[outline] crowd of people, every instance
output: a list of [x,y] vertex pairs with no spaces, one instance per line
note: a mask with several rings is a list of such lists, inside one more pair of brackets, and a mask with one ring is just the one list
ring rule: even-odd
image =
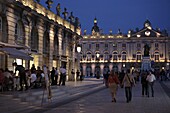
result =
[[123,69],[120,73],[113,71],[115,70],[108,71],[103,73],[104,77],[104,82],[107,88],[109,88],[111,93],[112,102],[116,102],[116,94],[118,90],[118,86],[125,89],[126,102],[129,103],[132,99],[132,88],[135,87],[135,86],[137,82],[141,83],[142,91],[141,90],[141,95],[144,96],[150,97],[150,96],[154,97],[154,83],[156,79],[161,81],[164,80],[170,80],[170,75],[169,77],[170,71],[168,70],[161,70],[158,75],[158,71],[154,71],[154,73],[152,70],[146,71],[142,71],[140,72],[136,71],[132,71],[129,69],[127,69],[125,73]]
[[14,71],[9,71],[7,67],[5,70],[1,69],[0,70],[0,91],[18,90],[19,91],[27,90],[30,88],[39,88],[44,87],[48,88],[48,86],[55,85],[65,85],[66,77],[66,70],[63,66],[58,69],[57,67],[55,68],[53,67],[51,72],[45,64],[41,69],[38,65],[37,70],[34,64],[32,65],[31,69],[27,70],[21,65],[17,65],[17,64],[15,61],[12,65],[16,68],[15,69]]

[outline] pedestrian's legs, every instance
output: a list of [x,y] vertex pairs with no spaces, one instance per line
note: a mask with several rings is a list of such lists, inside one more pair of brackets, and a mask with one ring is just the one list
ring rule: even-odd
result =
[[126,101],[129,102],[129,94],[128,87],[125,87],[125,89]]
[[148,83],[147,92],[148,97],[149,97],[149,93],[150,87],[150,83]]
[[54,75],[51,76],[52,84],[53,85],[55,85],[54,76]]
[[152,97],[154,97],[154,91],[153,87],[153,83],[154,82],[150,83],[152,93]]
[[61,83],[63,79],[63,75],[60,75],[59,85],[61,85]]
[[27,80],[26,81],[26,76],[23,77],[23,78],[26,90],[28,89]]
[[63,75],[62,84],[63,85],[65,85],[66,77],[66,75]]
[[56,82],[56,86],[58,83],[58,76],[56,76],[55,80]]
[[23,89],[22,83],[23,79],[23,78],[20,74],[20,91],[24,90]]
[[147,83],[146,85],[145,83],[144,88],[145,95],[147,95],[148,87]]

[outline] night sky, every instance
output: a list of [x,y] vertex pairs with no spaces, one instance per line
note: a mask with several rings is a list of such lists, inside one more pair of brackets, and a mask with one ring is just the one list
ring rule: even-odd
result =
[[[138,27],[140,30],[143,26],[143,24],[147,18],[151,23],[154,29],[155,28],[166,29],[170,35],[170,0],[53,0],[54,2],[51,9],[55,14],[56,12],[56,7],[59,2],[61,5],[62,13],[64,9],[64,7],[66,7],[68,12],[69,12],[73,11],[73,15],[79,18],[81,23],[82,33],[86,28],[87,32],[87,33],[91,33],[91,29],[93,25],[93,21],[95,17],[98,19],[98,26],[102,29],[105,34],[109,34],[109,30],[113,30],[113,33],[117,33],[118,29],[120,29],[123,33],[127,33],[129,29],[134,29],[134,30]],[[41,0],[41,4],[46,7],[46,4],[43,3],[47,0]]]

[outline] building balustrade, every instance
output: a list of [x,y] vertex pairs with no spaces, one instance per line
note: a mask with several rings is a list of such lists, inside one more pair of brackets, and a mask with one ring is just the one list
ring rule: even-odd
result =
[[23,5],[28,7],[34,11],[38,12],[37,13],[46,17],[50,20],[51,20],[65,27],[65,28],[69,29],[73,32],[76,32],[79,36],[81,32],[80,28],[75,28],[75,26],[71,24],[71,23],[66,20],[63,19],[59,16],[55,14],[51,11],[45,8],[41,5],[33,0],[16,0],[14,1],[19,2],[23,4]]

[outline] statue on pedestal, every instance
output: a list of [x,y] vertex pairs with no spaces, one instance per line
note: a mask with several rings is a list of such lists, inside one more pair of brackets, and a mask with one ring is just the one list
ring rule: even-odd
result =
[[68,13],[66,8],[64,8],[64,12],[62,13],[64,16],[65,21],[67,18]]
[[59,2],[56,8],[57,15],[60,16],[61,8],[60,9],[60,4]]
[[144,47],[144,56],[149,56],[149,54],[150,48],[148,44],[145,44]]
[[74,18],[73,13],[72,11],[69,17],[70,22],[73,23],[74,22]]

